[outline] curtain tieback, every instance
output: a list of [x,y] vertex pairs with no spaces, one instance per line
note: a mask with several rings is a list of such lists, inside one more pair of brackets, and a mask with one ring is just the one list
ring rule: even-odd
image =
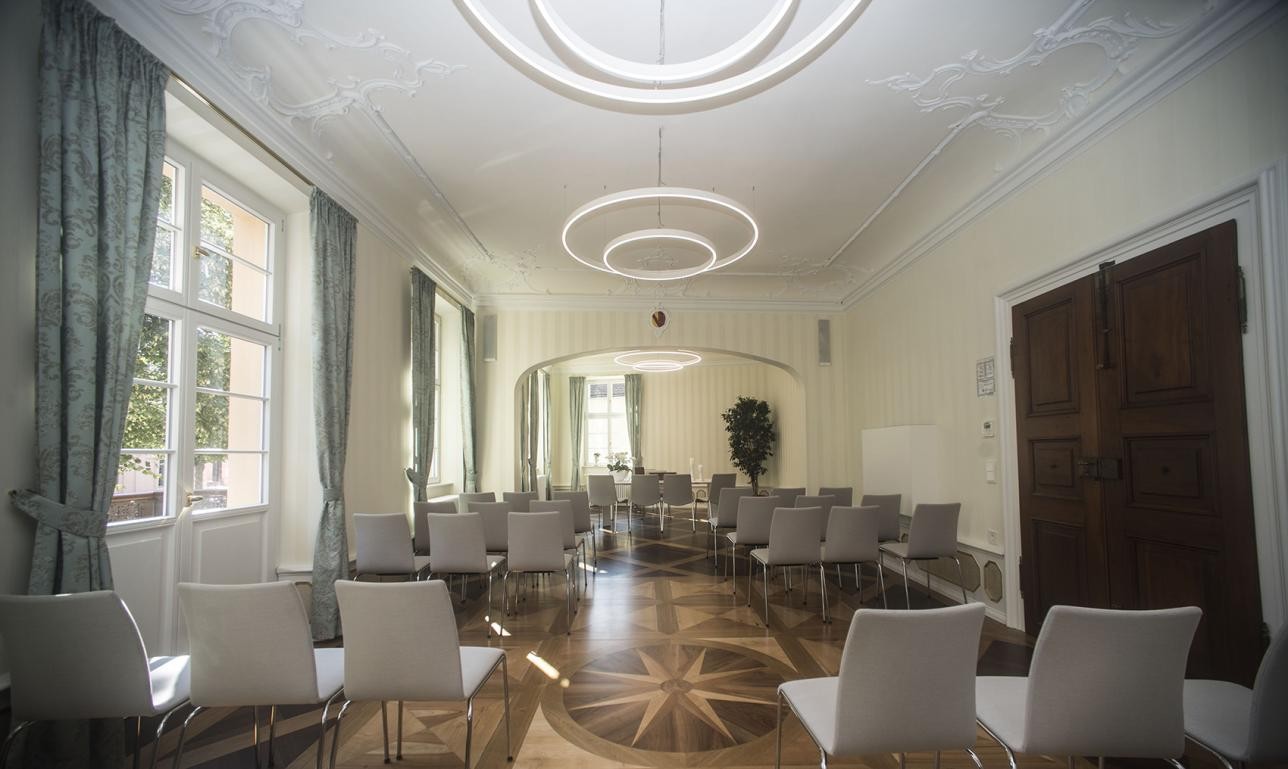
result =
[[425,487],[428,482],[428,473],[416,473],[414,468],[407,468],[405,471],[407,479],[415,488],[419,489]]
[[15,507],[40,523],[65,533],[86,538],[103,538],[107,530],[107,515],[96,510],[72,507],[56,502],[29,490],[11,490],[10,496]]
[[343,501],[343,492],[342,488],[327,488],[323,487],[322,498],[324,503],[330,502]]

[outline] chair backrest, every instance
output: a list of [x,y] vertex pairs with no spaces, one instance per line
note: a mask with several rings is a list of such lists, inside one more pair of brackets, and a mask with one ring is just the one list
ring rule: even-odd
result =
[[961,749],[972,747],[976,740],[976,667],[985,607],[977,602],[967,605],[911,612],[861,609],[853,617],[840,662],[836,713],[837,755],[847,755]]
[[880,542],[899,541],[901,532],[900,527],[901,494],[895,494],[885,495],[881,494],[864,494],[860,501],[860,506],[877,506],[881,512],[881,524],[879,534]]
[[509,534],[511,546],[506,560],[510,570],[520,572],[562,572],[564,568],[564,543],[561,513],[555,512],[519,513],[512,511],[509,515]]
[[774,509],[784,506],[781,498],[776,496],[763,497],[749,495],[738,498],[735,522],[738,545],[763,546],[769,543],[771,525]]
[[631,504],[637,506],[647,506],[655,504],[661,501],[661,486],[660,479],[655,475],[635,474],[631,476],[630,500]]
[[692,479],[690,474],[671,473],[662,477],[662,496],[665,503],[672,506],[687,506],[694,502]]
[[123,717],[153,714],[147,652],[133,617],[120,597],[114,591],[96,591],[83,593],[48,596],[0,595],[0,634],[4,639],[11,677],[10,694],[13,720],[17,721]]
[[1264,655],[1254,683],[1252,702],[1248,760],[1253,763],[1277,761],[1281,762],[1288,758],[1288,729],[1283,728],[1288,721],[1288,628],[1281,628]]
[[779,507],[774,510],[771,523],[768,552],[769,565],[790,565],[819,563],[821,559],[821,545],[824,523],[822,507],[790,508]]
[[835,497],[829,495],[825,496],[815,496],[801,495],[796,497],[795,502],[791,507],[805,508],[810,507],[820,507],[823,511],[823,523],[821,536],[825,536],[826,534],[830,512],[835,503]]
[[876,507],[833,506],[827,521],[824,555],[827,563],[849,563],[876,562],[880,560],[878,535],[880,523],[880,510]]
[[413,532],[414,549],[416,554],[424,555],[430,553],[430,533],[427,525],[426,516],[430,514],[451,514],[459,512],[457,500],[448,499],[414,503],[413,508],[414,519]]
[[[721,489],[718,499],[710,517],[713,526],[730,528],[736,525],[736,517],[739,504],[739,498],[746,496],[752,496],[752,490],[750,486],[732,486]],[[728,513],[721,519],[720,510],[724,510]]]
[[588,497],[592,506],[603,508],[611,507],[618,502],[615,479],[609,474],[591,474],[587,478]]
[[723,489],[736,486],[736,474],[732,473],[716,473],[711,475],[708,485],[708,501],[711,517],[718,515],[718,508],[721,494]]
[[510,505],[511,512],[529,512],[531,502],[538,500],[538,492],[534,491],[527,492],[503,492],[503,500]]
[[484,573],[488,571],[486,542],[482,518],[479,513],[455,513],[451,514],[429,514],[427,522],[431,537],[437,544],[431,554],[431,568],[436,574],[472,573]]
[[1183,685],[1189,649],[1202,612],[1196,607],[1134,612],[1056,605],[1049,610],[1036,642],[1030,672],[1026,706],[1025,743],[1028,752],[1151,758],[1176,758],[1184,752]]
[[796,504],[797,498],[806,494],[806,487],[775,487],[772,493],[781,499],[783,507],[789,507],[804,506]]
[[387,514],[357,514],[353,516],[356,541],[356,569],[358,573],[381,574],[408,574],[415,571],[413,546],[404,513]]
[[538,475],[536,479],[536,487],[534,492],[537,500],[547,501],[546,492],[549,485],[550,476],[546,475]]
[[495,492],[470,492],[468,493],[461,493],[457,495],[458,512],[469,512],[471,504],[477,502],[491,503],[496,501]]
[[588,492],[583,491],[553,491],[553,501],[566,500],[572,502],[576,533],[587,533],[593,530]]
[[951,557],[956,554],[958,545],[958,521],[961,503],[944,503],[942,504],[919,504],[915,507],[908,535],[908,558]]
[[418,582],[382,583],[336,581],[336,595],[344,631],[344,689],[346,698],[352,700],[457,700],[465,698],[456,622],[448,590],[441,580]]
[[[470,502],[470,512],[479,513],[482,522],[486,549],[490,553],[504,553],[508,552],[509,532],[509,502]],[[436,567],[431,562],[431,568]]]
[[575,515],[571,500],[543,501],[532,501],[528,511],[533,513],[550,512],[558,513],[560,517],[560,529],[563,540],[563,547],[567,550],[576,546],[576,538]]
[[310,626],[304,605],[296,587],[288,581],[246,585],[205,585],[185,582],[178,585],[180,604],[188,634],[191,660],[191,701],[194,706],[215,707],[303,704],[315,704],[318,700],[318,685]]
[[819,487],[818,496],[834,496],[836,506],[853,506],[853,491],[852,487],[825,487]]

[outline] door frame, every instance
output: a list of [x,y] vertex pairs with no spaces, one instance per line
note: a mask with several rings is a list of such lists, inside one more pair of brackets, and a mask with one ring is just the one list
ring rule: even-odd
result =
[[[1113,241],[1064,266],[1015,283],[994,297],[996,347],[1000,370],[1009,374],[1012,306],[1092,273],[1105,261],[1123,262],[1179,239],[1234,218],[1238,228],[1238,262],[1246,277],[1248,329],[1242,337],[1255,528],[1264,621],[1274,633],[1288,622],[1288,263],[1288,159],[1287,155],[1266,168],[1169,215],[1140,232]],[[1021,533],[1014,379],[1010,376],[998,376],[998,433],[1001,444],[1002,509],[1005,547],[1004,578],[1007,625],[1023,630],[1025,622],[1020,586]]]

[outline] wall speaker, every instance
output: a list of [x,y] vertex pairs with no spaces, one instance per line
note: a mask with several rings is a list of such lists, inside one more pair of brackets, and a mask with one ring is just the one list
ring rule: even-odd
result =
[[482,360],[486,362],[495,362],[497,358],[497,317],[493,314],[480,316],[479,341]]
[[831,359],[830,319],[818,319],[818,362],[820,366],[830,366]]

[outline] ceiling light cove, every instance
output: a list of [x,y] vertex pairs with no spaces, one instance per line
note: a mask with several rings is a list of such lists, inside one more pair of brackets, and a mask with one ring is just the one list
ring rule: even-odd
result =
[[702,361],[701,356],[694,352],[686,350],[635,350],[616,356],[613,361],[619,365],[631,368],[642,373],[661,373],[677,371]]
[[[706,190],[664,186],[624,190],[599,197],[579,207],[566,219],[561,232],[561,241],[565,250],[573,259],[590,268],[638,280],[661,281],[688,279],[730,265],[742,258],[754,248],[760,237],[759,226],[749,210],[733,199]],[[573,235],[589,221],[618,209],[655,201],[658,207],[659,227],[642,229],[633,228],[607,241],[598,260],[580,252],[572,243]],[[661,227],[661,211],[664,204],[668,206],[678,205],[716,212],[739,221],[745,226],[745,236],[742,243],[723,256],[711,239],[688,228]],[[666,260],[645,261],[635,268],[614,265],[614,256],[628,246],[650,242],[669,242],[688,247],[696,247],[708,256],[697,265],[675,267]],[[604,217],[603,227],[608,228],[609,221]]]
[[[457,5],[487,41],[521,63],[532,75],[583,95],[627,107],[651,107],[699,109],[752,94],[791,74],[831,45],[865,9],[872,0],[837,0],[834,9],[821,23],[796,37],[794,42],[775,55],[755,62],[754,55],[766,49],[770,40],[789,38],[797,0],[775,0],[768,13],[745,35],[719,51],[686,62],[649,64],[618,57],[586,41],[551,6],[551,0],[532,0],[539,28],[549,32],[561,48],[607,80],[581,74],[549,56],[538,52],[514,35],[486,6],[484,0],[457,0]],[[665,27],[663,16],[658,27]]]

